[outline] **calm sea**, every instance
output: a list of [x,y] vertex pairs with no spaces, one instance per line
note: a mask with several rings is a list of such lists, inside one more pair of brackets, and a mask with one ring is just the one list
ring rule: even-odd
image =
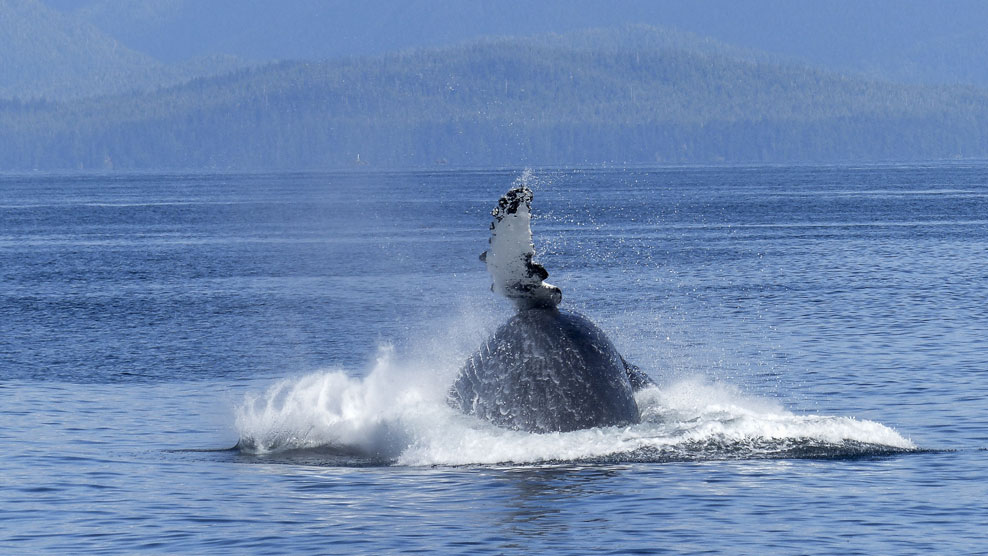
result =
[[[0,175],[0,553],[467,553],[988,554],[988,165],[940,164],[891,166],[705,167],[651,169],[264,174]],[[492,294],[482,262],[492,204],[519,178],[533,187],[535,248],[568,307],[598,322],[625,356],[660,384],[639,394],[641,425],[542,436],[502,430],[451,411],[442,400],[460,365],[512,311]],[[256,448],[234,449],[243,438]]]

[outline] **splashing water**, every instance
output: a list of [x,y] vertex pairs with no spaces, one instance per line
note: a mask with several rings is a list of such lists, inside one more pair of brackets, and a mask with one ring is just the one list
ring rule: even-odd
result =
[[522,172],[514,181],[512,185],[513,187],[520,186],[526,187],[531,189],[536,183],[535,174],[531,168],[525,168]]
[[747,396],[730,387],[692,378],[642,391],[636,396],[643,415],[640,425],[590,429],[564,433],[537,434],[502,429],[453,410],[444,403],[449,378],[456,369],[436,369],[397,362],[392,349],[383,347],[371,372],[365,378],[353,378],[339,370],[328,370],[278,382],[261,395],[249,395],[238,409],[237,422],[242,452],[261,456],[303,450],[317,451],[350,458],[342,464],[371,461],[403,465],[525,464],[568,461],[683,461],[724,459],[799,457],[846,457],[916,450],[915,444],[880,423],[846,417],[793,414],[771,400]]
[[[309,450],[343,457],[342,463],[371,461],[405,465],[449,465],[575,461],[654,461],[789,457],[843,457],[915,450],[914,444],[883,424],[846,417],[794,414],[773,401],[745,395],[731,387],[691,378],[640,391],[635,395],[642,419],[637,425],[540,434],[502,429],[448,407],[445,394],[468,354],[442,345],[421,361],[395,357],[393,348],[381,348],[375,365],[364,378],[354,378],[343,370],[328,370],[278,382],[262,394],[248,396],[237,412],[241,452],[263,455]],[[532,170],[526,168],[494,210],[489,248],[483,257],[494,282],[494,290],[516,300],[530,298],[533,290],[541,287],[559,289],[544,283],[545,270],[534,264],[529,187],[538,181]],[[512,295],[518,284],[525,286],[523,296]],[[467,337],[460,327],[447,337]]]
[[[327,370],[277,383],[261,394],[248,396],[237,412],[241,452],[263,455],[309,450],[331,455],[341,463],[373,462],[406,465],[451,465],[577,461],[653,461],[791,457],[845,457],[916,450],[915,445],[890,428],[875,422],[845,417],[794,414],[771,400],[748,396],[731,387],[691,377],[636,393],[642,421],[637,425],[540,434],[502,429],[447,406],[446,393],[472,347],[460,351],[442,344],[420,361],[395,357],[393,348],[381,348],[375,365],[364,378],[354,378],[343,370]],[[546,270],[532,262],[535,251],[531,234],[530,188],[539,181],[531,169],[525,169],[492,213],[494,218],[489,248],[483,256],[497,291],[514,300],[530,300],[539,288],[560,290],[544,282]],[[471,337],[463,331],[477,326],[475,314],[461,319],[444,339]],[[483,334],[472,346],[480,345],[490,330],[475,330]]]
[[291,450],[327,448],[343,453],[389,460],[393,459],[407,447],[417,427],[430,418],[430,413],[444,410],[442,399],[426,380],[415,381],[413,373],[400,373],[393,361],[393,347],[380,347],[375,366],[365,378],[352,378],[342,371],[324,371],[278,382],[261,395],[248,395],[237,411],[237,427],[240,432],[240,447],[247,451],[261,454]]

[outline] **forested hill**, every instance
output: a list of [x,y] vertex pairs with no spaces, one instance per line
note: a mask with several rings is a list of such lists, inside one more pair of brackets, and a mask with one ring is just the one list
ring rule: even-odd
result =
[[637,27],[531,39],[486,40],[459,46],[340,61],[281,63],[147,93],[63,103],[0,103],[0,169],[179,168],[287,169],[338,168],[360,163],[378,167],[558,165],[609,163],[855,161],[988,157],[988,92],[972,88],[933,88],[866,81],[745,55],[713,43],[678,39],[659,29]]
[[377,55],[406,48],[445,46],[482,36],[563,33],[594,27],[612,27],[634,23],[672,27],[838,71],[864,73],[906,83],[988,85],[988,41],[984,29],[988,20],[988,4],[982,0],[849,0],[803,1],[775,0],[419,0],[0,0],[40,3],[81,24],[86,24],[129,48],[167,64],[217,55],[232,55],[241,60],[261,61],[332,58],[347,55]]
[[196,76],[213,75],[231,71],[249,64],[230,56],[201,57],[172,64],[165,64],[145,54],[129,49],[91,24],[49,8],[37,0],[0,0],[0,98],[29,98],[70,99],[139,90],[152,90],[157,87],[185,82]]

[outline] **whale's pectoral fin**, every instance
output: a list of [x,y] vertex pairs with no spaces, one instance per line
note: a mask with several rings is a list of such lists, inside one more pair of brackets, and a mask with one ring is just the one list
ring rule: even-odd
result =
[[480,256],[492,278],[492,291],[504,296],[513,301],[518,309],[541,308],[554,308],[560,303],[562,296],[559,288],[543,281],[550,275],[542,265],[534,261],[535,253],[531,229],[531,202],[534,194],[523,184],[517,184],[500,198],[498,204],[492,211],[491,233],[488,250]]
[[636,392],[645,388],[658,385],[648,375],[637,366],[626,361],[622,355],[621,359],[630,384],[632,388],[632,390]]

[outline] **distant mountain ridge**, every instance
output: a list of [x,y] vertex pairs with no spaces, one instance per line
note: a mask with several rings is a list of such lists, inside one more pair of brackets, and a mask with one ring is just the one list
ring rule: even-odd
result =
[[613,27],[636,24],[674,28],[829,70],[917,84],[965,84],[988,87],[988,47],[984,30],[988,25],[988,4],[982,0],[832,0],[821,1],[757,0],[487,0],[135,0],[41,0],[67,17],[90,26],[133,50],[167,64],[222,55],[257,62],[291,59],[315,60],[354,55],[377,55],[408,48],[446,46],[484,36],[523,36],[550,33],[568,33],[592,27]]
[[587,28],[645,24],[695,33],[699,37],[716,37],[719,45],[731,44],[735,50],[882,80],[922,84],[967,84],[988,88],[988,41],[983,30],[988,24],[988,4],[977,0],[831,0],[816,3],[767,0],[546,0],[534,3],[521,0],[301,0],[286,2],[263,0],[0,0],[0,98],[66,100],[139,90],[146,91],[240,68],[281,60],[318,60],[351,56],[381,55],[401,49],[446,46],[486,36],[526,36],[550,33],[570,33]]
[[716,43],[655,28],[637,26],[530,38],[483,39],[452,47],[414,50],[379,56],[315,62],[284,62],[150,92],[64,103],[8,103],[0,106],[0,141],[13,147],[0,152],[0,169],[115,168],[147,169],[160,168],[298,169],[347,167],[356,161],[382,167],[569,165],[609,163],[857,161],[988,157],[988,92],[970,87],[920,87],[865,80],[797,65],[768,61]]
[[132,50],[88,23],[47,7],[38,0],[0,0],[0,98],[65,100],[144,90],[181,83],[200,76],[221,74],[242,67],[247,63],[230,56],[215,56],[189,60],[179,64],[163,63],[146,54]]

